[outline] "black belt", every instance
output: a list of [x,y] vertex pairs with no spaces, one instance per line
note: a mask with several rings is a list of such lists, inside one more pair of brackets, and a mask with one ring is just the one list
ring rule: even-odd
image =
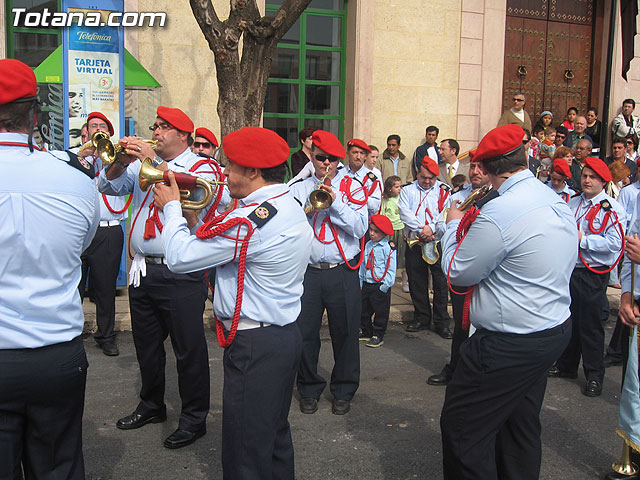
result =
[[368,282],[363,282],[364,284],[369,285],[373,285],[378,286],[382,284],[382,282],[374,282],[376,283]]
[[159,256],[145,256],[145,263],[149,264],[153,264],[157,265],[164,264],[166,265],[166,261],[165,257]]
[[[520,337],[525,336],[529,338],[542,338],[554,336],[564,332],[571,326],[571,318],[568,318],[565,322],[555,327],[548,329],[540,331],[530,333],[526,334],[520,334],[508,332],[503,332],[491,331],[491,333],[511,337]],[[486,329],[478,329],[478,331],[483,331],[481,330],[490,331]]]

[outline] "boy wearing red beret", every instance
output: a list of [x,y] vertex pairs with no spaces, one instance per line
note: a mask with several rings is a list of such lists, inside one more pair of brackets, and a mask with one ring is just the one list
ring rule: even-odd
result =
[[[388,322],[391,298],[391,286],[395,283],[396,271],[396,246],[387,240],[387,236],[394,234],[393,225],[387,216],[377,214],[372,216],[369,229],[370,239],[365,246],[362,262],[359,271],[362,299],[361,333],[360,340],[367,341],[366,346],[375,348],[382,345]],[[372,315],[374,315],[374,320],[372,326]]]

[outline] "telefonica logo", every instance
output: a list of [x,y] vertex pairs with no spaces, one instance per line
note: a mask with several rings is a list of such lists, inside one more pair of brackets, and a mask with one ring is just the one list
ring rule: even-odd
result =
[[166,13],[162,12],[109,12],[106,22],[103,20],[101,12],[96,11],[70,12],[52,12],[45,8],[40,12],[27,12],[26,8],[13,8],[12,12],[14,16],[13,27],[69,27],[74,24],[87,27],[99,27],[103,26],[118,27],[152,27],[156,26],[156,19],[159,21],[157,26],[164,27],[166,22]]

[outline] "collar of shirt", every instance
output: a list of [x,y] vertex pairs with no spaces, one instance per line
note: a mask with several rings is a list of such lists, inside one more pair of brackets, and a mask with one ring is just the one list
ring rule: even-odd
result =
[[285,184],[277,183],[278,184],[268,185],[259,188],[244,198],[239,200],[240,207],[245,207],[250,204],[260,204],[267,200],[283,193],[289,190]]
[[581,195],[583,201],[583,204],[588,206],[595,205],[600,202],[606,198],[606,194],[604,190],[604,188],[602,191],[592,198],[588,200],[583,192]]
[[[23,143],[28,145],[28,135],[26,134],[10,132],[0,133],[0,142]],[[6,145],[0,145],[0,148],[16,148],[16,146]],[[40,148],[35,141],[31,141],[34,147]]]
[[173,164],[182,168],[185,169],[186,166],[190,157],[196,155],[187,147],[185,150],[173,159],[168,162],[173,162]]
[[516,173],[512,175],[504,181],[502,185],[498,188],[498,192],[501,196],[508,190],[521,181],[525,180],[529,178],[535,178],[529,169],[524,170]]
[[450,166],[453,172],[457,172],[457,170],[459,166],[460,163],[458,159],[456,159],[456,160],[454,163],[450,164],[447,165],[447,172],[449,169]]
[[385,237],[380,240],[381,241],[375,242],[372,241],[372,244],[373,248],[378,247],[376,246],[384,247],[388,245],[389,245],[388,239]]
[[354,173],[348,164],[344,168],[344,174],[360,180],[370,171],[367,167],[363,165],[362,167],[355,172]]

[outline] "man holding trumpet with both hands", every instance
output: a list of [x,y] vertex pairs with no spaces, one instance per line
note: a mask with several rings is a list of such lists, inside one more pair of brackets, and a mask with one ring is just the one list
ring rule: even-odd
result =
[[[157,117],[150,129],[157,144],[155,150],[146,142],[136,137],[125,137],[120,140],[123,149],[109,167],[101,171],[97,181],[100,192],[111,195],[133,194],[132,224],[127,251],[135,253],[129,275],[129,297],[133,337],[140,369],[142,384],[139,403],[131,414],[118,420],[116,426],[124,430],[135,429],[150,423],[165,422],[167,415],[164,401],[166,356],[163,342],[169,334],[177,361],[179,389],[182,405],[178,429],[164,441],[166,448],[178,448],[191,444],[206,433],[206,420],[209,409],[210,388],[208,354],[204,332],[203,315],[207,291],[203,271],[188,273],[174,273],[168,269],[160,235],[165,221],[164,214],[155,205],[152,190],[143,191],[139,184],[139,174],[144,158],[152,159],[156,169],[195,174],[216,181],[222,180],[222,172],[214,159],[202,159],[191,152],[188,143],[194,129],[192,120],[179,109],[160,106],[157,110]],[[184,210],[190,226],[194,226],[198,220],[195,212]],[[209,207],[215,211],[215,203]]]

